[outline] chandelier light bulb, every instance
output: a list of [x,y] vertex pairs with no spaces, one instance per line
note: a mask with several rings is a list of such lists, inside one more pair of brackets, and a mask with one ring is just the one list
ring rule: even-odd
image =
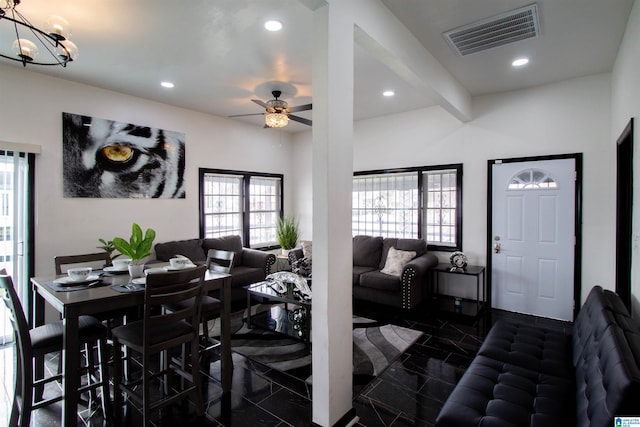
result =
[[74,43],[69,40],[64,40],[64,47],[60,44],[55,48],[56,53],[62,61],[72,61],[78,58],[78,48]]
[[69,23],[63,18],[59,16],[51,16],[46,23],[45,27],[49,35],[55,39],[61,41],[68,40],[71,34],[71,29]]
[[14,41],[12,47],[12,51],[14,55],[18,57],[22,61],[31,62],[36,59],[39,53],[39,50],[36,44],[27,39],[18,39]]

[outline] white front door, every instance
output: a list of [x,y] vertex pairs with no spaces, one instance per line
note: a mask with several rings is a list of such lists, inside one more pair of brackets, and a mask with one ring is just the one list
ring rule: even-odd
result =
[[502,163],[497,162],[492,165],[492,288],[492,306],[499,309],[565,320],[573,320],[575,220],[575,158],[564,159]]

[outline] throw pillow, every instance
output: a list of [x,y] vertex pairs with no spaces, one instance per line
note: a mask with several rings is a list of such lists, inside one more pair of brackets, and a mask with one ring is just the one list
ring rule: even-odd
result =
[[392,247],[389,250],[384,268],[380,271],[382,273],[395,276],[400,276],[404,267],[416,256],[416,251],[402,251]]
[[310,262],[312,259],[312,242],[303,240],[300,242],[302,249],[303,253],[303,257],[308,259]]

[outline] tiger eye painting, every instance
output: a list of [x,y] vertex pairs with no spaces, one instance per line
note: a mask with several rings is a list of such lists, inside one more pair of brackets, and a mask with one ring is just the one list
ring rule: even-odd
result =
[[184,170],[185,166],[185,138],[183,133],[124,123],[103,119],[68,113],[63,113],[63,181],[64,197],[77,198],[185,198]]

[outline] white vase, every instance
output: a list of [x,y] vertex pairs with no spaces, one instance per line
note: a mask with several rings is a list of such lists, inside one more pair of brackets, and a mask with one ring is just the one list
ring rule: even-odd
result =
[[288,256],[288,255],[290,251],[289,249],[281,249],[281,252],[283,256]]
[[135,278],[144,277],[144,264],[130,264],[128,267],[129,273],[132,278]]

